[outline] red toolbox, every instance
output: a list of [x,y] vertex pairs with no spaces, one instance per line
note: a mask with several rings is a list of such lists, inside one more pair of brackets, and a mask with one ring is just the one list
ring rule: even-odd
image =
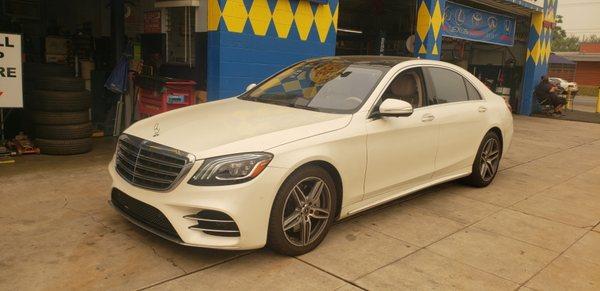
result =
[[187,106],[192,105],[196,103],[195,96],[195,88],[196,82],[188,80],[139,76],[136,80],[136,84],[139,88],[138,99],[138,109],[141,117],[144,118]]

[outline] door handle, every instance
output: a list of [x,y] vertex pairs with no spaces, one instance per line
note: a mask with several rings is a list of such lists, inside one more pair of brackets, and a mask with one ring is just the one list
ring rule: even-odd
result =
[[428,113],[422,116],[422,122],[429,122],[434,120],[435,118],[435,116],[429,113]]
[[487,107],[483,106],[480,106],[478,109],[479,112],[482,113],[486,112],[487,111]]

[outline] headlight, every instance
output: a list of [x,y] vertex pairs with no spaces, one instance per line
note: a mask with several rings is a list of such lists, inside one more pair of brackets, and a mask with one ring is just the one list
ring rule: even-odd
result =
[[236,184],[246,182],[258,176],[266,167],[272,159],[274,155],[267,153],[246,153],[240,154],[224,156],[206,159],[198,171],[193,176],[188,183],[193,185],[202,186],[211,186]]

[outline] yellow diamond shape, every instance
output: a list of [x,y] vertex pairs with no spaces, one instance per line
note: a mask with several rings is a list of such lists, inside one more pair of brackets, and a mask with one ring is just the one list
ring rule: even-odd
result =
[[307,40],[308,36],[309,36],[310,30],[314,21],[314,17],[310,3],[305,0],[304,1],[300,1],[296,10],[294,17],[298,32],[302,41]]
[[425,1],[423,1],[420,6],[418,10],[417,22],[417,26],[416,30],[418,35],[421,40],[425,40],[428,31],[430,26],[430,14]]
[[208,0],[208,30],[210,31],[214,31],[218,30],[220,20],[221,16],[221,13],[219,5],[218,0]]
[[325,42],[327,38],[332,22],[333,17],[331,14],[331,10],[329,4],[319,5],[317,11],[315,15],[315,22],[319,36],[321,42]]
[[247,20],[248,16],[243,0],[228,0],[225,5],[223,12],[223,18],[229,32],[242,33]]
[[278,0],[276,4],[275,8],[273,12],[273,22],[278,35],[281,38],[287,38],[289,34],[290,29],[293,22],[293,18],[294,16],[290,5],[289,0]]
[[433,27],[434,38],[437,40],[439,34],[443,23],[443,17],[440,6],[440,2],[436,0],[436,3],[433,14],[431,19],[432,29]]
[[333,24],[335,28],[336,32],[337,31],[338,25],[339,9],[339,2],[338,5],[336,7],[335,11],[333,15]]
[[256,35],[265,36],[267,32],[271,18],[271,12],[269,8],[267,0],[254,0],[251,8],[249,14],[249,19],[255,34]]
[[534,46],[531,51],[531,56],[535,64],[538,64],[539,59],[540,55],[540,43],[538,40]]

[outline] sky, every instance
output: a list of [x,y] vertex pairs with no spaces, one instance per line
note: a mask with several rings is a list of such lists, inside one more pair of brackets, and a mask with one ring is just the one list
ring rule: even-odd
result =
[[558,5],[557,14],[563,16],[563,22],[562,26],[566,31],[568,35],[585,36],[596,34],[596,35],[600,35],[600,0],[558,0]]

